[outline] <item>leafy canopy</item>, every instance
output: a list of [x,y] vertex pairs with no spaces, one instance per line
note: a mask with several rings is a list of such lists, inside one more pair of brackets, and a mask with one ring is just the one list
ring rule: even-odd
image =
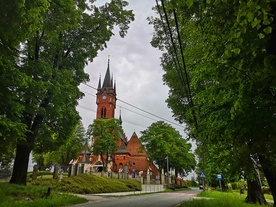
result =
[[109,156],[117,150],[119,146],[123,133],[122,127],[120,123],[120,120],[113,118],[109,118],[111,119],[95,119],[93,123],[89,126],[88,132],[87,132],[89,137],[92,137],[93,141],[92,150],[94,155],[101,155],[101,158],[105,168],[107,167]]
[[96,57],[99,50],[103,50],[113,34],[114,27],[118,26],[120,35],[125,36],[130,22],[134,20],[133,12],[125,9],[128,3],[122,0],[113,0],[101,6],[96,6],[94,1],[90,2],[78,0],[29,1],[2,0],[1,14],[0,27],[1,32],[0,39],[1,54],[0,59],[1,70],[0,95],[1,101],[0,106],[0,130],[1,152],[5,152],[9,149],[17,149],[13,174],[11,182],[22,184],[26,184],[26,173],[30,151],[36,148],[45,149],[45,151],[57,149],[61,145],[73,134],[80,118],[76,108],[79,99],[83,96],[78,87],[81,82],[88,81],[88,76],[84,70],[85,65]]
[[191,144],[186,143],[186,140],[170,125],[162,121],[157,122],[153,123],[145,130],[141,131],[142,135],[140,139],[144,146],[146,150],[151,161],[155,162],[162,168],[167,172],[166,165],[166,159],[168,156],[170,167],[175,169],[176,173],[180,173],[181,175],[185,175],[192,170],[195,166],[195,158],[191,151]]
[[[232,164],[233,160],[237,161],[236,171],[243,169],[252,169],[252,160],[260,161],[267,176],[273,177],[270,186],[274,186],[276,178],[275,165],[276,146],[275,141],[276,130],[275,108],[276,72],[275,68],[276,62],[275,39],[275,1],[268,0],[236,1],[221,0],[198,1],[190,0],[182,1],[177,0],[173,1],[163,1],[166,9],[168,20],[160,6],[159,11],[162,18],[153,18],[149,21],[154,25],[155,31],[151,44],[163,51],[162,66],[165,72],[164,81],[170,88],[169,96],[167,100],[168,106],[172,109],[176,119],[187,124],[187,129],[191,138],[195,139],[202,148],[198,153],[202,161],[202,170],[209,168],[213,167],[219,158],[213,154],[219,149],[222,154],[218,155],[221,160],[225,159],[224,165]],[[168,26],[168,21],[170,25],[170,34]],[[232,156],[223,156],[228,154]]]

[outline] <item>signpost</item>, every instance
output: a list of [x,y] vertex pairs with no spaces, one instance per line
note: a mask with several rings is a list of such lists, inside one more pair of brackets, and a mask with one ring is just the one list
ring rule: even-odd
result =
[[206,175],[205,172],[200,172],[200,177],[202,178],[203,184],[202,182],[203,186],[203,190],[205,190],[205,181],[204,183]]
[[219,182],[220,188],[222,192],[221,179],[222,181],[222,175],[221,174],[217,174],[217,179]]

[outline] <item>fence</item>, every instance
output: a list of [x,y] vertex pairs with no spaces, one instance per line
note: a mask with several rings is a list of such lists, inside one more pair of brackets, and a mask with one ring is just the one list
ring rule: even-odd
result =
[[[70,169],[69,167],[68,177],[73,176],[75,176],[79,174],[84,174],[84,173],[93,175],[101,177],[111,178],[120,179],[130,179],[139,181],[144,187],[145,185],[145,191],[154,190],[154,192],[159,191],[165,187],[163,186],[168,186],[173,182],[167,178],[162,172],[161,176],[154,177],[149,174],[149,173],[145,176],[136,176],[133,178],[131,174],[120,172],[119,173],[113,172],[98,172],[86,170],[84,170],[84,168],[77,165],[76,166],[72,165]],[[58,164],[54,166],[53,178],[57,178],[59,171],[60,167]],[[33,174],[32,178],[35,179],[38,171],[38,167],[37,164],[34,168]]]

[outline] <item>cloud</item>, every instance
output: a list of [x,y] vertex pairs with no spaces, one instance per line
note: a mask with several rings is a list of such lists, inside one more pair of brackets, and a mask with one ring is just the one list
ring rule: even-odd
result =
[[[108,42],[107,47],[104,51],[100,51],[95,59],[85,69],[90,76],[90,82],[87,84],[97,88],[100,73],[103,80],[106,71],[109,55],[110,57],[110,69],[116,82],[117,90],[117,106],[115,115],[118,119],[121,110],[123,122],[123,127],[128,138],[135,131],[139,137],[141,131],[146,129],[152,123],[160,119],[143,112],[124,103],[119,100],[126,102],[151,113],[176,123],[172,117],[171,111],[167,106],[165,101],[168,96],[168,87],[163,85],[162,76],[164,72],[160,66],[160,60],[161,52],[151,46],[150,43],[152,37],[153,31],[152,25],[148,25],[147,17],[154,15],[152,8],[155,4],[155,0],[130,0],[128,9],[132,9],[135,14],[135,21],[131,23],[130,28],[125,38],[120,38],[117,34]],[[83,123],[85,127],[92,123],[96,116],[96,101],[95,97],[96,91],[82,84],[79,88],[86,93],[85,97],[79,101],[79,105],[78,110],[82,118]],[[183,128],[173,126],[184,136]],[[99,2],[105,2],[103,0]]]

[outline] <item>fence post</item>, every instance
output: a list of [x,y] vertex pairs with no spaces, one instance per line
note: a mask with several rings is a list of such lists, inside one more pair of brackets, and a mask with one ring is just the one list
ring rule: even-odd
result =
[[150,173],[148,169],[147,174],[147,184],[150,184]]
[[165,185],[163,184],[165,184],[165,180],[164,169],[162,169],[161,176],[161,184]]
[[59,164],[55,164],[54,167],[53,179],[57,179],[58,178],[59,168],[60,170],[60,165]]
[[34,165],[33,168],[32,180],[35,180],[37,177],[38,169],[38,165]]

